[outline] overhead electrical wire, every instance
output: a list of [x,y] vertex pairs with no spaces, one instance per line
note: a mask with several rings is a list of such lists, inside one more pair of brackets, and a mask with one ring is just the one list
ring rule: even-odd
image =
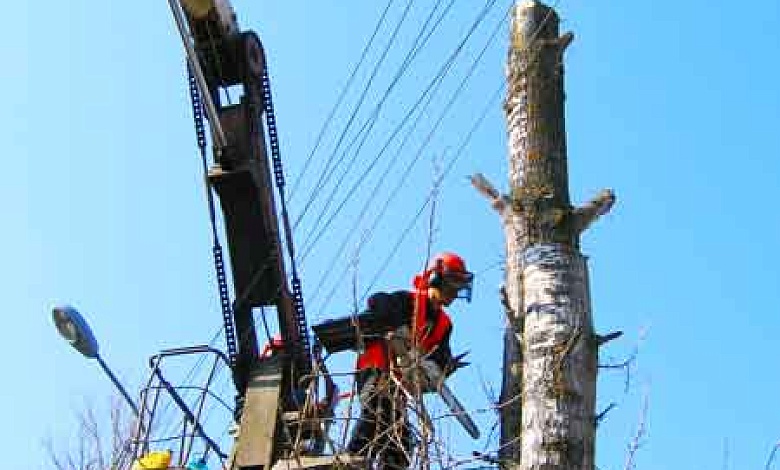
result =
[[[414,226],[433,195],[429,194],[419,211],[415,215],[407,228],[401,235],[382,266],[369,283],[369,286],[363,296],[363,301],[378,279],[384,271],[410,230]],[[323,305],[319,310],[323,311],[326,309],[345,274],[345,270],[329,293]],[[452,167],[459,156],[468,140],[466,140],[445,171],[442,178],[451,171]],[[549,19],[549,13],[533,33],[529,45],[536,37]],[[368,232],[364,234],[358,247],[359,251],[376,227],[375,223]],[[487,108],[480,118],[477,124],[483,120],[489,108]],[[503,83],[496,91],[495,96],[503,87]],[[469,133],[469,139],[476,128],[474,127]],[[328,273],[332,270],[333,264],[330,264]],[[383,214],[388,204],[385,205],[381,214]],[[505,16],[511,11],[511,6]],[[556,1],[556,6],[560,1]],[[379,220],[378,216],[375,222]],[[498,31],[496,30],[493,35]]]
[[[167,412],[169,408],[170,402],[166,401],[166,405],[163,405],[163,409],[156,413],[156,427],[159,429],[171,429],[171,424],[176,425],[176,421],[172,420],[165,424]],[[209,213],[211,222],[212,234],[216,243],[219,243],[216,231],[214,204],[210,189],[207,185],[206,189],[209,202]],[[195,374],[202,366],[205,358],[201,357],[184,377],[184,384],[193,380]],[[203,150],[205,146],[205,133],[199,132],[199,147]],[[209,344],[213,343],[224,330],[224,326],[222,326]],[[202,153],[204,169],[206,164],[204,151]],[[392,4],[392,0],[387,5]],[[193,103],[197,105],[200,103]]]
[[[437,178],[433,188],[414,217],[401,235],[388,256],[378,271],[372,279],[363,296],[364,298],[371,289],[372,289],[374,284],[392,259],[400,245],[414,226],[421,215],[427,206],[435,196],[438,187],[452,169],[454,165],[470,141],[475,131],[484,120],[488,112],[491,108],[503,87],[503,82],[502,86],[498,88],[489,101],[489,105],[485,109],[469,131],[466,137],[442,174]],[[198,363],[191,369],[187,375],[187,378],[191,378],[195,371],[201,367],[203,361],[198,361]],[[219,336],[224,331],[224,327],[221,327],[217,332],[209,343],[210,345],[214,343]],[[390,0],[385,10],[386,13],[393,0]],[[532,36],[533,39],[538,33],[538,28]],[[326,306],[330,300],[331,296],[330,294],[325,304]],[[484,48],[479,56],[480,59],[485,50]],[[370,234],[376,226],[374,225],[369,232]],[[473,72],[473,68],[475,65],[474,63],[469,75]],[[407,114],[406,120],[411,114],[411,112]],[[491,38],[491,40],[495,36],[495,32]],[[314,150],[312,151],[312,155],[316,149],[316,145]],[[463,88],[459,87],[458,92]],[[542,24],[546,23],[546,18],[545,20]],[[366,243],[364,239],[362,243]]]
[[[304,254],[311,252],[314,244],[318,241],[336,217],[355,193],[398,133],[428,93],[432,90],[438,90],[443,78],[448,74],[455,60],[462,50],[464,46],[496,1],[497,0],[488,0],[485,6],[471,26],[467,34],[440,68],[438,73],[434,77],[410,110],[396,127],[391,134],[380,151],[363,173],[346,193],[345,197],[311,243],[304,245]],[[498,30],[499,23],[488,42],[472,66],[469,73],[464,79],[448,105],[449,107],[472,74],[477,62],[479,61]],[[406,137],[394,156],[391,160],[391,164],[395,162],[406,142]],[[376,189],[366,201],[364,209],[377,193]],[[411,128],[415,129],[422,115],[422,111]],[[414,161],[418,159],[425,145],[416,154]],[[429,97],[424,110],[430,103],[433,92]],[[362,215],[366,213],[363,209],[358,220],[362,220]],[[430,132],[426,142],[432,137],[434,132]],[[380,181],[387,175],[389,171],[386,171]],[[436,128],[443,118],[443,115],[437,123]],[[408,175],[410,168],[403,174]],[[359,221],[352,225],[354,229]],[[411,130],[406,136],[410,136]],[[346,233],[352,233],[351,229]]]
[[[414,156],[404,169],[401,176],[385,201],[381,209],[374,219],[368,231],[363,234],[357,248],[359,250],[370,240],[371,236],[395,197],[399,194],[409,175],[451,108],[462,92],[469,81],[488,48],[495,38],[501,26],[508,15],[508,11],[497,23],[488,39],[478,55],[472,62],[465,76],[460,80],[460,84],[450,96],[447,103]],[[459,44],[443,65],[439,73],[429,85],[426,92],[439,80],[445,76],[470,36],[485,17],[487,11],[483,10],[472,25],[467,35]],[[328,264],[327,269],[310,300],[314,300],[320,292],[322,285],[337,264],[333,262]],[[378,186],[382,184],[386,175],[379,179],[371,198],[366,200],[361,215],[365,213],[368,205],[377,193]],[[346,270],[343,270],[332,290],[328,293],[328,299],[330,299],[346,274]],[[346,233],[354,233],[357,225],[353,225]],[[485,5],[492,7],[494,2]],[[402,147],[397,150],[400,153]],[[394,157],[391,161],[397,161]]]
[[398,22],[372,72],[359,98],[358,103],[353,111],[336,143],[336,147],[327,160],[314,188],[304,206],[293,225],[293,229],[297,228],[306,213],[316,199],[316,195],[327,182],[332,174],[332,170],[328,170],[337,153],[338,148],[341,144],[346,136],[347,131],[356,117],[359,108],[367,95],[370,88],[377,73],[393,45],[413,3],[413,0],[409,0]]
[[[422,214],[434,195],[434,191],[430,191],[423,203],[415,214],[410,222],[401,234],[395,244],[379,269],[372,278],[362,296],[360,301],[364,301],[366,297],[382,274],[404,240]],[[492,97],[468,133],[466,137],[444,171],[439,178],[436,183],[443,181],[449,173],[460,156],[476,130],[482,122],[491,108],[496,102],[504,85],[502,81],[501,86],[497,88]],[[332,299],[336,289],[334,288],[328,294],[323,306],[320,310],[324,311]],[[364,243],[368,240],[360,240]]]
[[[366,199],[360,214],[346,234],[354,233],[365,215],[375,195],[379,194],[380,187],[385,184],[388,175],[398,158],[412,132],[416,127],[435,94],[463,46],[466,42],[462,41],[459,45],[440,68],[439,72],[430,83],[419,100],[415,103],[415,107],[419,105],[426,93],[430,93],[425,104],[394,155],[382,176],[378,179],[371,193],[371,197]],[[432,137],[435,130],[441,122],[448,108],[445,108],[425,142],[414,156],[413,160],[408,163],[394,189],[375,218],[369,230],[364,233],[358,245],[358,250],[370,239],[371,235],[389,206],[392,200],[399,192],[409,174],[421,155],[423,150]],[[336,265],[336,260],[342,255],[350,236],[346,236],[336,254],[330,262],[327,269],[314,290],[314,295],[309,299],[313,301],[322,292],[321,288]],[[503,22],[503,18],[496,26],[491,38],[482,50],[479,56],[473,63],[466,77],[462,79],[460,89],[467,83],[477,64]],[[450,107],[460,93],[458,89],[449,99]],[[348,270],[344,269],[339,277],[337,285],[341,283]],[[409,116],[409,112],[393,134],[405,123]]]
[[[488,101],[488,105],[484,108],[476,121],[469,131],[455,154],[439,178],[438,182],[443,181],[450,172],[470,141],[473,135],[480,125],[484,120],[488,113],[497,102],[501,92],[504,88],[503,80],[501,84],[494,92]],[[370,281],[368,286],[364,292],[362,298],[364,300],[386,268],[403,241],[416,223],[422,213],[433,198],[434,192],[431,191],[405,230],[404,230],[388,256],[377,272]]]
[[[358,216],[354,221],[350,229],[345,232],[348,234],[353,234],[368,212],[375,195],[378,194],[382,186],[386,183],[386,179],[398,160],[396,159],[409,140],[435,95],[435,91],[442,82],[438,80],[435,87],[429,87],[421,97],[425,99],[425,103],[420,108],[415,119],[403,137],[397,152],[392,157],[388,159],[388,164],[369,193],[371,197],[365,199],[364,203]],[[344,236],[341,244],[330,261],[326,266],[333,266],[342,255],[351,236]],[[325,281],[330,273],[331,269],[328,269],[321,278],[317,286],[313,289],[314,295],[311,299],[313,301]],[[380,151],[380,155],[388,147],[397,131],[401,129],[406,119],[406,117],[393,133],[393,134]],[[418,101],[409,113],[415,112],[422,100]],[[304,256],[310,252],[313,247],[312,245],[309,250],[304,252]]]
[[378,116],[382,108],[399,81],[403,77],[413,61],[428,41],[439,25],[446,14],[454,4],[454,0],[450,0],[450,2],[428,31],[428,27],[442,0],[438,0],[423,24],[405,58],[381,97],[357,133],[342,152],[340,157],[332,167],[332,171],[341,166],[350,151],[359,139],[361,139],[348,164],[344,168],[329,194],[315,219],[311,230],[304,241],[303,246],[311,245],[312,236],[315,240],[320,237],[323,230],[317,231],[317,228],[330,207],[333,200],[347,175],[354,165],[361,150],[377,121]]
[[319,132],[314,145],[307,158],[300,172],[291,186],[289,198],[291,201],[304,176],[313,158],[321,143],[327,129],[332,121],[337,110],[343,101],[349,88],[357,75],[357,72],[365,60],[372,45],[381,27],[394,0],[388,0],[386,5],[368,41],[364,47],[360,57],[358,61],[353,68],[347,81],[341,90],[337,99],[325,120]]
[[[425,201],[402,234],[386,259],[377,272],[373,277],[363,295],[362,300],[364,300],[371,290],[378,279],[384,271],[405,238],[418,219],[433,196],[433,191],[431,191]],[[443,180],[452,169],[454,165],[479,125],[484,120],[491,106],[487,106],[472,128],[445,170],[441,177]],[[553,10],[551,9],[533,32],[530,38],[529,43],[526,47],[527,50],[550,18]],[[504,88],[505,84],[502,79],[501,85],[497,88],[489,102],[492,104],[498,98],[500,91]],[[556,8],[560,0],[557,0],[552,8]],[[510,9],[507,14],[511,11]]]

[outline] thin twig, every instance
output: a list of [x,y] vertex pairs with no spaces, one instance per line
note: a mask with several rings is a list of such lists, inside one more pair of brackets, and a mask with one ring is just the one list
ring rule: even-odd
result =
[[632,440],[629,444],[624,470],[635,470],[635,460],[637,452],[642,445],[642,441],[646,434],[647,430],[647,415],[649,404],[649,393],[645,391],[642,408],[640,414],[636,432]]
[[779,448],[780,450],[780,441],[778,441],[774,446],[770,454],[766,464],[765,466],[765,470],[769,470],[772,463]]

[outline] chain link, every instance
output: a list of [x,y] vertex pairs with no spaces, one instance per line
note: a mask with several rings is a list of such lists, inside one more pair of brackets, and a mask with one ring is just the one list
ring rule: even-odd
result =
[[292,301],[295,312],[298,329],[298,337],[300,342],[297,346],[302,360],[300,365],[305,369],[301,372],[308,373],[311,365],[309,359],[311,355],[311,351],[301,283],[296,266],[292,233],[289,217],[286,205],[285,183],[276,123],[271,91],[270,80],[266,66],[264,66],[262,76],[262,85],[263,101],[275,179],[279,194],[282,213],[282,217],[291,266]]
[[206,152],[207,145],[202,103],[197,83],[191,67],[188,64],[188,80],[197,142],[202,160],[208,201],[213,243],[212,251],[217,280],[226,341],[227,353],[231,366],[235,366],[237,354],[237,343],[225,266],[223,251],[219,239],[216,224],[216,212],[214,200],[211,188],[208,182],[208,168]]

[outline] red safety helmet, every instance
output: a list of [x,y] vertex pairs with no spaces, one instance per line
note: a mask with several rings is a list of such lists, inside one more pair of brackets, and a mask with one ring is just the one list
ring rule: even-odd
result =
[[452,252],[443,252],[434,257],[431,262],[429,270],[430,274],[429,281],[429,286],[456,293],[454,297],[464,299],[470,303],[471,297],[474,275],[466,269],[466,264],[462,257]]

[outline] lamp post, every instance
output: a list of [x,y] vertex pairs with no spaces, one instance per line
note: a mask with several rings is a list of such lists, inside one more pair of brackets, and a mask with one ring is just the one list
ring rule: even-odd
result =
[[70,345],[88,359],[96,359],[99,365],[122,395],[133,411],[136,417],[139,417],[139,411],[137,406],[120,382],[100,356],[98,343],[94,335],[87,322],[76,309],[67,305],[53,307],[52,314],[53,320],[58,331],[63,338],[70,343]]

